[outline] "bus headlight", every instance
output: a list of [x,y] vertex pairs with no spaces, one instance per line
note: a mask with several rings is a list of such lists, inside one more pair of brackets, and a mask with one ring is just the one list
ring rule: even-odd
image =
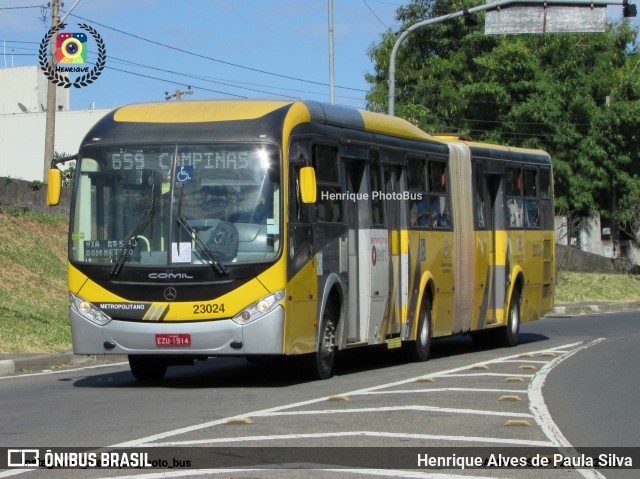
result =
[[84,318],[101,326],[105,325],[110,322],[112,318],[94,306],[94,305],[80,297],[70,293],[69,297],[71,308],[73,309]]
[[280,290],[257,301],[248,306],[242,311],[231,319],[238,324],[243,325],[256,320],[262,317],[268,313],[274,310],[277,306],[281,304],[284,299],[284,290]]

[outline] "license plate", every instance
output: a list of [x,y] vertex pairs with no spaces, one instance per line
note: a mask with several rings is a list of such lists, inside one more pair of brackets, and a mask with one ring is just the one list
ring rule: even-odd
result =
[[191,346],[191,334],[156,334],[155,337],[156,346],[161,347],[172,347],[176,346],[181,347],[186,347]]

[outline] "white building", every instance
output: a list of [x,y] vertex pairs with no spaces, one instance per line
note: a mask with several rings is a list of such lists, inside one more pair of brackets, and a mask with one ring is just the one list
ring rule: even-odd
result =
[[[38,66],[28,67],[8,68],[0,69],[0,176],[29,181],[43,181],[47,79]],[[57,105],[54,150],[59,153],[73,154],[77,152],[81,141],[89,129],[111,109],[106,109],[69,111],[70,95],[69,89],[57,87]]]
[[[0,115],[16,113],[34,113],[46,111],[47,97],[47,86],[48,80],[38,66],[7,68],[0,69]],[[56,98],[58,111],[66,111],[70,109],[70,92],[68,88],[57,87]]]
[[576,247],[582,251],[592,253],[612,259],[627,258],[634,264],[640,265],[640,249],[636,247],[632,241],[628,239],[614,239],[612,228],[603,223],[599,214],[595,214],[592,218],[582,218],[579,224],[570,227],[567,223],[566,217],[555,217],[556,242],[563,245]]

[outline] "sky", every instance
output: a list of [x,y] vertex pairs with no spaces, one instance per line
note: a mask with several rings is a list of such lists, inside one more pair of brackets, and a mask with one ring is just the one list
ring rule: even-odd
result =
[[[80,0],[66,21],[65,32],[84,33],[78,24],[86,23],[94,27],[106,47],[106,68],[92,84],[78,89],[71,87],[71,109],[112,108],[123,104],[165,100],[177,90],[194,92],[183,99],[242,98],[330,100],[329,65],[328,0]],[[382,34],[390,27],[397,32],[396,9],[410,0],[333,0],[335,104],[359,108],[366,108],[365,94],[370,89],[364,75],[374,71],[367,52],[371,45],[379,43]],[[43,23],[40,5],[47,4],[45,0],[0,0],[0,67],[38,65],[38,48],[50,25],[50,19]],[[92,67],[97,57],[95,38],[88,34],[88,65]],[[63,0],[62,15],[75,4],[77,0]],[[609,16],[621,17],[621,6],[610,7]]]
[[[92,84],[78,89],[71,87],[71,109],[110,108],[124,104],[165,100],[166,92],[185,91],[191,85],[192,95],[182,97],[186,100],[240,97],[278,99],[297,98],[328,102],[330,98],[328,0],[81,0],[66,21],[65,32],[86,32],[77,25],[86,23],[94,27],[106,45],[106,68]],[[333,0],[335,104],[359,108],[366,107],[365,95],[369,88],[364,75],[374,69],[366,51],[389,28],[398,29],[394,13],[404,0]],[[38,5],[48,3],[42,0],[0,0],[0,67],[38,65],[38,47],[51,25],[41,20],[42,13]],[[97,56],[95,38],[88,34],[88,63],[92,68]],[[74,5],[76,0],[63,0],[62,14]]]

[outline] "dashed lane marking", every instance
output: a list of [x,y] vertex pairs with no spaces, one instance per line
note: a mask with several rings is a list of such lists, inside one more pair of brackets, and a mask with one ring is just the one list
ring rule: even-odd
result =
[[[447,474],[438,473],[400,470],[362,469],[330,468],[318,468],[308,467],[316,465],[304,464],[289,464],[287,469],[294,470],[304,469],[305,471],[322,472],[326,473],[329,472],[336,473],[337,478],[348,474],[362,475],[366,477],[371,477],[375,476],[384,477],[397,477],[411,479],[496,479],[495,476],[490,477],[486,476]],[[159,479],[183,477],[198,476],[209,476],[215,474],[231,474],[246,473],[247,469],[239,469],[201,469],[197,470],[148,473],[135,475],[117,476],[109,476],[102,479]],[[278,470],[275,466],[271,468],[253,468],[249,470],[252,472],[274,472]]]
[[431,434],[422,434],[364,431],[335,431],[337,432],[309,433],[232,437],[162,442],[144,445],[147,447],[165,447],[190,446],[259,441],[274,441],[346,437],[366,437],[400,439],[430,440],[490,444],[502,444],[516,446],[529,446],[550,447],[554,444],[549,441],[542,441],[522,439],[466,436],[454,436]]
[[447,408],[434,406],[412,405],[407,406],[376,407],[366,408],[340,409],[309,410],[293,411],[281,411],[261,413],[249,416],[256,418],[261,417],[289,416],[336,414],[352,414],[367,413],[390,412],[412,411],[435,412],[459,414],[465,414],[489,416],[533,417],[532,414],[482,410],[451,408]]

